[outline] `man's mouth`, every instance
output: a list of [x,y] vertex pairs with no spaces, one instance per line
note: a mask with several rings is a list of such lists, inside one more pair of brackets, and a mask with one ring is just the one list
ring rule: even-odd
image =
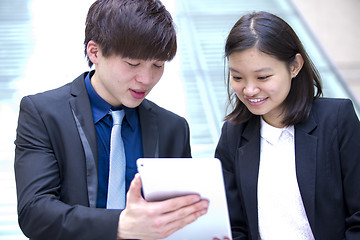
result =
[[131,89],[130,90],[132,97],[133,97],[137,99],[143,99],[145,96],[146,91],[141,90],[137,90]]

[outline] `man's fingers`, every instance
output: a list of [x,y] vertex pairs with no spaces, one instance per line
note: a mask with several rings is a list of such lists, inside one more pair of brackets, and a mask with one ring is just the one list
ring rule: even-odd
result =
[[188,206],[193,205],[200,202],[201,200],[200,196],[198,195],[188,195],[186,196],[178,197],[159,202],[158,206],[164,211],[161,212],[165,213],[172,212],[185,207]]
[[[130,186],[127,197],[127,204],[125,210],[120,215],[120,223],[119,228],[121,233],[130,233],[127,235],[121,235],[121,237],[128,236],[134,237],[138,239],[149,238],[157,239],[166,237],[190,223],[193,222],[201,216],[205,214],[209,205],[208,200],[201,200],[199,195],[190,195],[171,199],[159,202],[146,202],[141,195],[141,180],[139,174],[136,174]],[[134,229],[128,229],[129,224],[135,221],[139,227],[136,231],[138,235],[134,236],[130,234]]]
[[175,221],[178,219],[182,219],[188,217],[186,216],[194,215],[198,215],[200,216],[206,213],[209,206],[209,202],[206,200],[202,200],[200,201],[190,205],[188,205],[171,212],[168,212],[167,216],[168,214],[169,221]]
[[[164,238],[181,229],[187,225],[197,220],[198,218],[207,213],[207,208],[206,208],[199,211],[194,211],[187,209],[185,210],[187,211],[181,211],[185,209],[182,209],[175,212],[169,213],[163,216],[160,222],[167,222],[166,226],[155,226],[165,230],[162,234],[161,238]],[[173,219],[173,221],[169,221],[169,219]],[[208,205],[206,204],[199,204],[202,205]]]
[[174,211],[168,212],[164,214],[158,218],[158,221],[155,226],[157,228],[164,227],[163,224],[167,225],[166,228],[172,230],[170,231],[175,231],[182,228],[187,225],[193,222],[201,216],[207,213],[207,210],[209,205],[208,201],[204,200],[201,201],[194,204],[183,207]]

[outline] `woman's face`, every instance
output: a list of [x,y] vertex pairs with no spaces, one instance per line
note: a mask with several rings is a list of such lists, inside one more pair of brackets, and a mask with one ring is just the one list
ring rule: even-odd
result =
[[233,90],[239,99],[244,103],[251,113],[258,115],[262,115],[264,120],[271,125],[277,127],[282,127],[283,111],[283,103],[289,93],[292,79],[297,72],[297,69],[290,70],[286,63],[278,60],[272,56],[262,52],[255,48],[251,48],[240,52],[234,52],[229,57],[230,82]]

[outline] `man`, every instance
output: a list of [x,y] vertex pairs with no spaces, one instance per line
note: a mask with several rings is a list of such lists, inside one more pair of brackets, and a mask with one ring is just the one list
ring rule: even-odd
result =
[[[86,21],[85,40],[85,52],[90,66],[95,65],[94,71],[84,73],[70,83],[57,89],[34,95],[24,97],[21,102],[17,132],[15,158],[15,174],[17,187],[19,224],[25,235],[31,239],[88,239],[156,239],[166,237],[206,213],[209,204],[195,195],[187,196],[154,203],[145,202],[141,194],[141,181],[136,172],[135,160],[140,157],[191,157],[189,138],[189,129],[186,120],[144,99],[162,76],[165,62],[171,60],[176,52],[176,36],[171,16],[159,0],[98,0],[90,7]],[[119,177],[126,181],[127,196],[125,209],[108,209],[107,204],[108,198],[109,170],[110,138],[113,121],[109,113],[121,109],[125,112],[121,133],[126,156],[126,174]]]

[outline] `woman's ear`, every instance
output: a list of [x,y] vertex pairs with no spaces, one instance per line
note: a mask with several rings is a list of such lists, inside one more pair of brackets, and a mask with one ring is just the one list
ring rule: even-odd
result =
[[292,78],[295,78],[298,74],[303,66],[304,62],[302,55],[299,53],[298,52],[295,56],[295,58],[291,64],[290,71],[291,69],[291,74]]
[[97,64],[99,55],[100,49],[97,43],[92,40],[90,40],[87,45],[86,52],[87,50],[87,55],[89,59],[93,64]]

